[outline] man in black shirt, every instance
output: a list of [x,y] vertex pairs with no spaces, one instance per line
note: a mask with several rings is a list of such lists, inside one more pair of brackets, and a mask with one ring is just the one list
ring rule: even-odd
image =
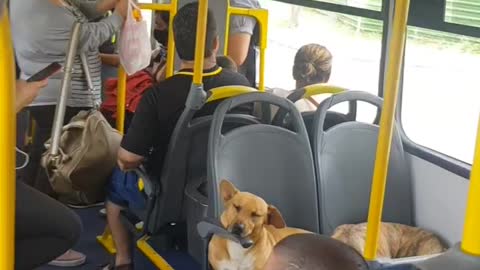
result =
[[[118,155],[118,165],[122,171],[128,171],[137,168],[149,154],[153,147],[155,154],[153,162],[157,168],[161,166],[172,132],[181,113],[184,109],[186,100],[191,86],[192,80],[194,61],[198,3],[196,2],[183,6],[175,16],[173,28],[177,53],[182,61],[181,69],[178,73],[155,86],[144,94],[127,133],[124,137]],[[122,225],[119,214],[123,207],[142,207],[141,196],[138,196],[139,190],[131,187],[135,186],[130,173],[124,177],[113,177],[107,192],[107,201],[106,205],[108,222],[117,250],[115,262],[115,266],[122,269],[131,269],[132,262],[130,248],[130,238],[126,228]],[[211,11],[208,11],[204,65],[204,76],[203,81],[205,90],[228,85],[241,85],[248,86],[249,82],[245,77],[237,73],[218,67],[216,63],[216,55],[219,45],[219,39],[217,33],[215,19]],[[207,104],[197,115],[212,114],[216,104]],[[114,269],[112,264],[104,269]],[[159,175],[158,171],[152,174]]]

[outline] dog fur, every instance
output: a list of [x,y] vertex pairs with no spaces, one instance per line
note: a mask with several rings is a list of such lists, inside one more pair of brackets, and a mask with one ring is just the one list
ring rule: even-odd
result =
[[[387,258],[391,259],[416,256],[431,255],[444,252],[446,248],[442,243],[439,238],[432,233],[423,229],[395,223],[381,223],[379,240],[377,254],[377,258]],[[366,238],[367,223],[359,224],[349,224],[338,226],[331,237],[350,245],[363,255]]]
[[279,211],[273,206],[266,203],[262,198],[247,192],[241,192],[232,184],[228,180],[223,180],[220,185],[221,194],[225,205],[225,209],[220,218],[221,224],[230,232],[252,241],[253,245],[248,248],[244,248],[239,244],[233,241],[217,236],[214,236],[209,244],[209,261],[214,270],[261,270],[266,263],[275,245],[284,238],[290,235],[309,232],[303,230],[287,227],[283,218]]

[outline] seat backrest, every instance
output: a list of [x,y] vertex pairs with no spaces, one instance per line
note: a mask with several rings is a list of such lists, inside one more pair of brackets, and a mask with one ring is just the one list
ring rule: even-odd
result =
[[[326,119],[324,125],[324,130],[327,130],[334,126],[338,125],[338,124],[346,122],[351,121],[348,117],[347,115],[338,112],[334,112],[330,111],[328,113],[327,111]],[[306,126],[308,134],[310,139],[313,140],[314,134],[315,132],[313,127],[314,125],[315,112],[314,111],[312,112],[306,112],[302,113],[302,117]]]
[[[356,122],[348,122],[337,125],[325,131],[323,127],[328,109],[341,102],[362,101],[372,104],[381,110],[383,101],[378,97],[365,92],[352,91],[335,95],[323,101],[316,111],[314,123],[315,134],[314,141],[314,152],[317,175],[319,182],[319,203],[321,226],[321,232],[330,235],[337,226],[344,224],[354,224],[367,221],[371,188],[379,129],[378,125]],[[397,129],[395,128],[392,142],[383,214],[383,221],[402,223],[408,225],[412,225],[412,210],[413,204],[412,199],[411,180],[408,166],[406,162],[402,142]]]
[[[162,165],[161,175],[158,179],[154,179],[151,188],[152,192],[148,195],[148,199],[144,229],[146,233],[157,234],[168,224],[184,221],[184,191],[188,181],[203,176],[206,180],[206,167],[208,135],[212,120],[212,115],[200,117],[194,117],[205,105],[211,102],[218,102],[223,99],[242,94],[253,90],[247,87],[239,86],[232,87],[228,86],[211,89],[206,93],[203,89],[192,86],[186,101],[185,108],[178,120],[170,138],[168,149]],[[250,104],[237,109],[238,113],[231,112],[225,118],[227,123],[224,128],[228,129],[240,126],[260,123],[256,117],[246,114],[251,112]]]
[[[357,106],[356,102],[349,102],[349,112],[346,114],[331,111],[327,112],[324,128],[326,130],[334,126],[344,122],[350,121],[354,121],[356,117],[357,111]],[[303,87],[292,91],[289,91],[274,89],[273,92],[281,96],[285,96],[286,98],[294,103],[305,99],[310,93],[307,93],[307,87]],[[292,123],[288,114],[285,110],[275,110],[274,116],[272,122],[275,125],[283,125],[290,129]],[[301,113],[305,123],[310,140],[313,141],[313,136],[314,132],[313,127],[313,123],[315,111],[306,110],[308,111],[302,111]],[[313,85],[310,87],[314,87],[318,85]],[[322,87],[320,84],[318,87]]]
[[[220,104],[215,112],[209,139],[208,166],[208,183],[209,201],[208,216],[218,218],[223,210],[223,205],[219,193],[219,182],[224,179],[231,181],[236,187],[243,191],[248,191],[261,197],[278,208],[289,226],[303,228],[317,233],[319,228],[316,183],[312,155],[306,130],[300,114],[293,103],[287,100],[268,93],[252,93],[233,98],[225,101]],[[292,115],[294,130],[288,130],[284,128],[265,124],[250,125],[234,129],[226,133],[221,132],[226,113],[232,108],[252,102],[260,102],[275,105],[287,110]]]
[[[160,193],[155,200],[153,207],[150,213],[148,232],[153,233],[157,232],[166,224],[173,222],[179,222],[184,220],[183,214],[184,190],[189,181],[201,178],[206,178],[207,154],[207,148],[209,131],[211,126],[212,116],[205,116],[191,119],[191,116],[185,115],[186,117],[177,125],[178,131],[173,134],[170,142],[172,151],[169,151],[165,159],[160,180]],[[224,130],[236,128],[241,126],[261,123],[258,119],[250,115],[236,114],[230,114],[226,116],[226,123]],[[190,117],[190,121],[186,120]]]

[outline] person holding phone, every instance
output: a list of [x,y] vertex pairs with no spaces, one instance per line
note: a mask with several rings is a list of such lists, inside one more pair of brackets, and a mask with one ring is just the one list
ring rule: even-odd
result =
[[[74,23],[78,21],[83,24],[80,34],[78,46],[78,51],[86,55],[94,89],[93,95],[88,87],[86,79],[79,56],[74,61],[70,93],[67,103],[65,118],[66,123],[80,111],[92,108],[95,103],[99,103],[101,98],[101,62],[99,47],[116,33],[121,30],[126,16],[128,0],[101,0],[93,1],[95,10],[99,14],[104,13],[111,9],[116,9],[112,15],[97,22],[89,22],[93,8],[85,8],[85,1],[73,0],[45,0],[41,1],[33,1],[28,5],[21,1],[10,1],[10,14],[11,26],[16,58],[21,71],[20,78],[25,80],[51,63],[57,62],[63,65],[66,59],[66,52]],[[41,154],[45,151],[44,144],[51,134],[55,109],[60,90],[63,74],[60,73],[50,77],[48,86],[43,89],[27,108],[36,123],[36,127],[30,154],[31,162],[27,168],[19,172],[22,178],[26,180],[28,184],[53,197],[57,197],[52,189],[45,171],[40,165]]]
[[[79,239],[82,229],[82,224],[80,219],[74,212],[55,200],[30,187],[21,181],[16,181],[15,249],[15,270],[30,270],[56,260],[58,266],[70,266],[72,263],[78,265],[85,263],[85,257],[73,256],[69,250]],[[29,82],[22,80],[17,80],[16,85],[16,101],[15,105],[17,113],[30,104],[38,95],[41,89],[47,87],[48,83],[48,79],[44,79],[39,81]]]
[[[78,52],[86,55],[94,89],[92,94],[89,88],[87,82],[79,56],[75,59],[72,72],[71,89],[67,102],[65,117],[65,124],[80,111],[91,109],[95,103],[100,102],[101,96],[101,61],[98,47],[122,29],[127,12],[128,0],[97,0],[95,8],[97,13],[104,13],[112,9],[116,9],[112,15],[97,22],[89,22],[89,15],[82,13],[86,10],[79,0],[43,0],[41,1],[30,1],[27,6],[24,1],[10,1],[10,23],[16,58],[21,71],[20,78],[25,80],[51,63],[57,62],[63,65],[66,59],[66,51],[71,35],[72,28],[75,22],[82,22],[78,47]],[[58,198],[50,184],[46,173],[40,164],[41,157],[45,149],[44,144],[51,135],[56,105],[60,90],[63,74],[57,74],[49,78],[49,83],[33,100],[27,108],[36,123],[36,127],[32,146],[30,150],[30,161],[27,167],[19,172],[20,178],[30,185],[54,198]],[[84,264],[86,256],[73,250],[69,250],[60,257],[49,263],[54,266],[73,267]],[[72,205],[68,200],[61,200],[73,207],[89,207],[84,205]],[[46,208],[45,212],[54,211]]]

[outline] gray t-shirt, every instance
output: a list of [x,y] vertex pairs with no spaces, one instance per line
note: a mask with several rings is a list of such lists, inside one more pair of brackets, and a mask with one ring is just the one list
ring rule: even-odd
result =
[[[256,24],[256,20],[252,17],[238,16],[232,16],[230,24],[230,34],[243,33],[250,34],[248,35],[253,35],[254,29]],[[230,0],[231,6],[236,7],[243,8],[256,9],[261,8],[258,0]]]
[[[21,71],[21,78],[26,79],[53,62],[64,64],[73,25],[76,20],[83,23],[78,46],[78,51],[86,54],[93,84],[95,88],[94,98],[97,103],[101,98],[101,61],[99,55],[99,47],[121,29],[123,18],[115,13],[111,16],[95,23],[89,23],[86,17],[74,6],[58,7],[46,0],[29,1],[28,5],[25,1],[16,0],[10,2],[11,23],[12,33],[17,61]],[[77,56],[74,62],[70,93],[67,105],[73,107],[89,107],[93,105],[92,95],[88,89],[87,84],[79,56]],[[59,95],[63,73],[59,73],[49,79],[49,85],[41,91],[39,95],[30,106],[55,105]]]

